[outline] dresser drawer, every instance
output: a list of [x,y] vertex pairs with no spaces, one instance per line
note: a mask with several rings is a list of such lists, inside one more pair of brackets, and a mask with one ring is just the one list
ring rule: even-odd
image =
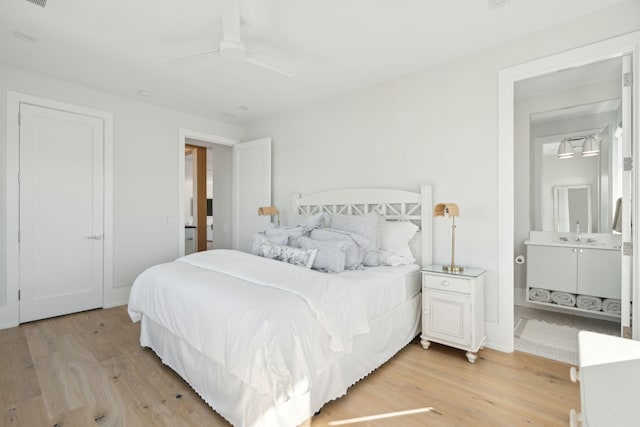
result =
[[443,290],[467,294],[471,294],[471,286],[472,280],[453,277],[446,276],[448,277],[429,275],[423,274],[423,287],[431,289]]

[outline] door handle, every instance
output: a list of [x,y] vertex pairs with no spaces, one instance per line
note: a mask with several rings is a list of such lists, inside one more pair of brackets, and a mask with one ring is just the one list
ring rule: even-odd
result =
[[95,240],[102,240],[103,236],[102,234],[99,234],[95,235],[87,236],[84,238],[88,239]]

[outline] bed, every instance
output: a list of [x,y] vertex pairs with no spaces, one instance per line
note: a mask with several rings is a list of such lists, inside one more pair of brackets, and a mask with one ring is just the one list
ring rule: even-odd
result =
[[323,273],[237,251],[216,250],[192,254],[170,263],[154,266],[140,275],[133,286],[129,303],[129,313],[133,321],[141,321],[141,345],[150,348],[170,367],[186,380],[205,401],[233,425],[251,427],[296,426],[308,419],[326,403],[345,394],[348,388],[391,358],[420,332],[421,303],[420,266],[431,264],[431,188],[425,185],[420,192],[369,189],[333,191],[292,198],[292,212],[303,216],[321,212],[346,215],[364,215],[375,211],[389,221],[410,221],[421,227],[410,244],[417,263],[395,267],[379,266],[333,274]]

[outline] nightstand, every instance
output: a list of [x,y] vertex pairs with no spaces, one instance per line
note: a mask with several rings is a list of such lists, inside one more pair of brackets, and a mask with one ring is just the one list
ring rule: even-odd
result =
[[474,363],[477,358],[477,353],[484,345],[485,338],[484,329],[484,270],[466,267],[462,272],[456,273],[444,272],[441,265],[433,265],[422,269],[422,326],[421,343],[424,349],[428,349],[432,341],[468,351],[465,355],[470,363]]

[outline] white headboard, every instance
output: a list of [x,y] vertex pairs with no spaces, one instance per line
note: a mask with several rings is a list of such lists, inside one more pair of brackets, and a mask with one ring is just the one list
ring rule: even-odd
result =
[[412,251],[418,263],[424,267],[432,264],[432,186],[422,186],[419,193],[402,190],[384,189],[346,189],[317,193],[304,196],[297,194],[292,195],[292,210],[295,214],[308,215],[323,212],[333,214],[360,215],[375,211],[390,221],[410,221],[419,226],[420,230],[411,242]]

